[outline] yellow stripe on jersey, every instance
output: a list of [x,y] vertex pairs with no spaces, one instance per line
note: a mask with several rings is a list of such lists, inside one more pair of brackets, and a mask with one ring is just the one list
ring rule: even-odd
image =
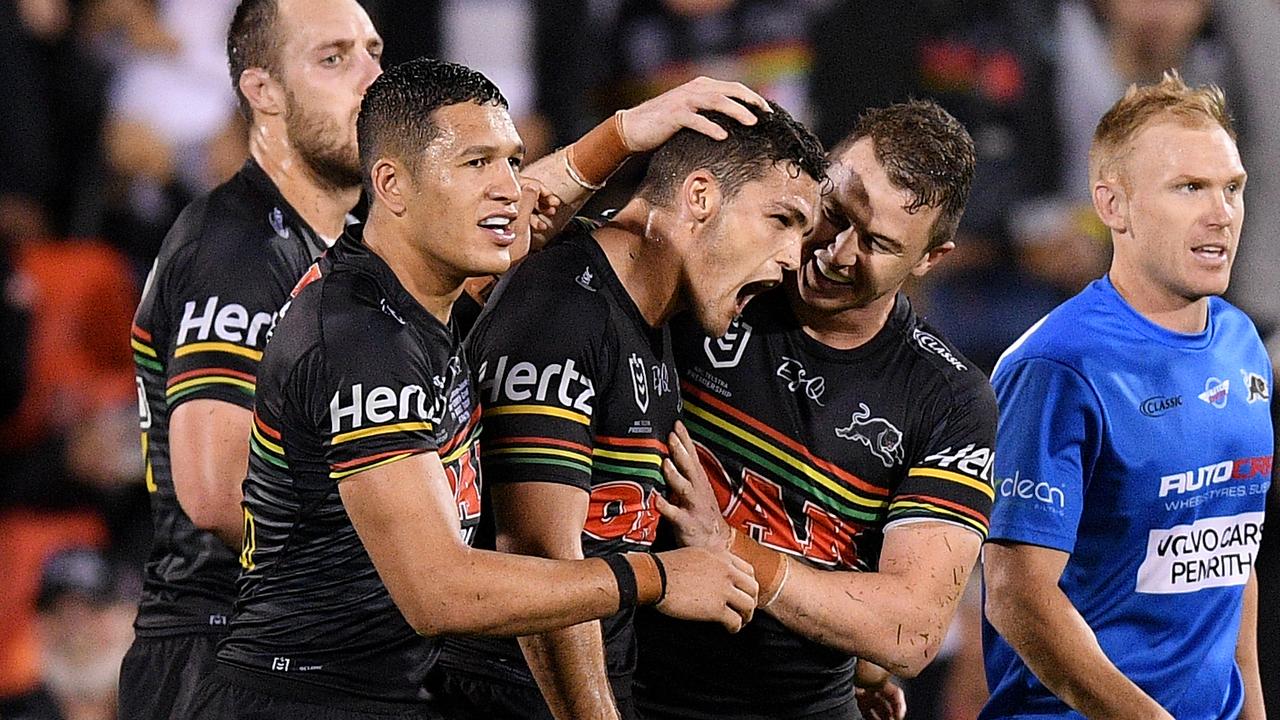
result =
[[913,467],[908,472],[908,476],[918,476],[931,477],[951,481],[974,489],[986,495],[989,499],[994,500],[994,492],[991,486],[981,481],[959,473],[931,467]]
[[487,457],[493,455],[513,454],[528,455],[541,455],[567,458],[574,461],[584,463],[588,466],[592,464],[592,459],[586,455],[566,450],[525,446],[509,447],[483,450],[483,455]]
[[171,387],[166,390],[166,397],[171,397],[191,388],[211,384],[227,384],[242,388],[250,393],[255,393],[256,384],[233,378],[218,376],[211,376],[185,381]]
[[433,425],[425,420],[372,427],[351,431],[334,436],[330,445],[336,445],[347,442],[368,437],[395,432],[426,431],[432,431]]
[[405,452],[383,460],[366,465],[339,472],[330,472],[329,476],[331,479],[338,480],[352,475],[396,462],[420,453],[416,451],[407,451]]
[[256,361],[261,361],[262,352],[230,343],[222,342],[199,342],[181,346],[174,352],[175,358],[202,352],[220,352],[237,355]]
[[587,426],[591,425],[590,420],[586,415],[563,408],[548,406],[525,404],[527,405],[515,405],[501,406],[485,410],[485,417],[492,416],[518,414],[544,415],[561,418]]
[[155,350],[143,344],[135,339],[131,339],[130,344],[133,349],[143,354],[153,358],[157,358],[157,354]]
[[593,450],[593,455],[618,460],[652,464],[661,467],[662,463],[662,458],[656,454],[631,453],[611,451],[595,447]]

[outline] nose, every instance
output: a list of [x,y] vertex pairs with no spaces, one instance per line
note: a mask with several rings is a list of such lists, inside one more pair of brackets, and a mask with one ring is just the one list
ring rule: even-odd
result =
[[358,54],[360,65],[361,74],[359,87],[359,91],[362,97],[371,84],[381,75],[382,71],[381,63],[379,59],[368,52]]
[[785,271],[795,271],[800,268],[803,244],[803,237],[797,234],[790,237],[788,241],[782,248],[776,257],[776,261]]
[[859,239],[857,229],[851,226],[838,233],[829,247],[829,263],[839,267],[851,267],[857,264],[859,249]]
[[516,169],[505,162],[496,162],[491,166],[496,168],[492,181],[488,187],[487,194],[489,199],[507,203],[517,203],[521,197],[521,187]]
[[1230,226],[1235,219],[1238,211],[1237,196],[1225,192],[1212,194],[1211,205],[1206,220],[1212,227],[1223,227]]

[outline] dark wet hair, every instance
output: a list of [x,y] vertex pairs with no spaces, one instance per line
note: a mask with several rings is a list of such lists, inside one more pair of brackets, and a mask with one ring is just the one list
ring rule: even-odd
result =
[[278,0],[241,0],[236,9],[227,34],[227,55],[231,81],[239,102],[240,111],[246,120],[252,120],[251,111],[248,101],[239,88],[239,79],[246,69],[258,67],[273,73],[278,61],[278,49],[282,40],[275,35],[278,18]]
[[828,161],[818,138],[781,107],[771,102],[772,112],[765,112],[753,106],[747,106],[758,118],[754,125],[743,125],[725,114],[705,110],[701,114],[727,130],[728,139],[716,140],[690,129],[682,129],[654,152],[645,175],[637,189],[637,195],[657,205],[669,205],[686,177],[695,170],[706,169],[715,177],[725,198],[731,198],[747,183],[763,176],[769,168],[778,165],[791,166],[818,181],[825,180]]
[[871,138],[876,159],[884,169],[893,186],[911,193],[912,201],[903,208],[912,214],[923,207],[940,207],[941,212],[932,229],[927,251],[953,240],[966,205],[976,165],[976,155],[972,138],[960,122],[934,101],[913,100],[869,110],[861,116],[853,131],[838,144],[832,156],[838,158],[860,139]]
[[371,173],[373,165],[378,159],[390,156],[401,160],[415,173],[421,153],[441,132],[433,117],[434,111],[442,107],[468,102],[505,108],[509,106],[496,85],[482,74],[463,65],[429,58],[418,58],[390,68],[375,80],[366,91],[357,123],[357,138],[363,178],[367,190],[372,198]]

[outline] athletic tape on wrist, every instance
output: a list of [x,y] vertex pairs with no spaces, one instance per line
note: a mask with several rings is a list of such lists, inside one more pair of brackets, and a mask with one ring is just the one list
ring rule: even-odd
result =
[[619,610],[636,607],[638,594],[636,575],[632,565],[623,553],[613,553],[602,558],[608,565],[614,576],[618,591],[619,599]]
[[665,591],[664,573],[660,568],[660,560],[653,554],[646,552],[631,552],[624,555],[630,563],[636,579],[637,595],[636,605],[649,605],[659,603]]
[[732,528],[731,535],[730,551],[736,556],[746,561],[752,566],[759,589],[758,597],[775,599],[789,571],[788,559],[786,555],[764,547],[746,535]]
[[619,111],[609,120],[605,120],[565,149],[565,166],[572,180],[585,189],[593,191],[601,189],[610,176],[629,158],[632,152],[622,134],[621,125],[621,115]]
[[772,594],[766,598],[763,589],[758,597],[758,607],[762,608],[766,608],[773,604],[780,596],[786,583],[789,578],[791,567],[791,560],[789,556],[785,555],[781,555],[783,562],[783,569],[781,578]]
[[661,587],[658,598],[654,604],[660,604],[665,598],[667,593],[668,581],[665,565],[658,554],[654,553],[651,556],[657,568],[659,575]]

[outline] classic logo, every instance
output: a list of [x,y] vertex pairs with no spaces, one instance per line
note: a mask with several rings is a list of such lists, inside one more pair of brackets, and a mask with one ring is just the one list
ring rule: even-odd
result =
[[649,395],[646,369],[644,362],[638,355],[633,353],[629,359],[630,374],[633,386],[633,396],[637,406],[642,413],[647,412],[649,404]]
[[541,403],[549,400],[569,409],[591,416],[593,411],[594,386],[592,380],[576,371],[574,359],[566,359],[563,364],[554,363],[541,368],[528,361],[518,362],[508,368],[510,357],[505,355],[498,359],[492,377],[488,376],[489,364],[487,360],[481,364],[477,375],[481,394],[487,393],[488,404],[497,404],[500,399],[518,403],[533,400]]
[[1247,403],[1251,404],[1258,401],[1264,401],[1269,399],[1269,389],[1266,379],[1261,375],[1244,370],[1241,370],[1248,393],[1247,399]]
[[866,404],[859,403],[860,411],[853,413],[849,427],[835,429],[835,434],[839,437],[864,444],[887,468],[902,463],[904,457],[903,438],[901,431],[888,421],[882,418],[872,418],[870,410]]
[[1226,406],[1228,400],[1229,380],[1223,380],[1215,377],[1211,377],[1206,380],[1205,391],[1197,397],[1216,408],[1220,409]]
[[820,406],[824,406],[821,399],[825,391],[825,378],[821,376],[815,377],[809,377],[806,369],[801,362],[793,358],[783,356],[783,363],[776,369],[776,376],[786,381],[786,386],[789,391],[794,393],[803,389],[804,395]]
[[593,285],[594,277],[589,266],[587,266],[580,275],[576,278],[576,282],[582,287],[591,292],[596,292],[597,290]]
[[380,308],[382,312],[398,322],[402,326],[406,324],[405,321],[398,313],[388,302],[384,297],[380,301]]
[[968,369],[939,338],[918,328],[913,330],[913,339],[924,349],[940,356],[960,372]]
[[733,321],[724,335],[719,339],[705,338],[704,347],[707,356],[713,368],[721,369],[736,367],[740,361],[751,336],[752,328],[739,317]]
[[258,312],[252,315],[242,304],[230,303],[219,307],[219,296],[214,295],[205,300],[200,310],[196,301],[185,302],[177,338],[176,345],[181,346],[187,342],[189,334],[194,333],[194,339],[201,342],[209,340],[211,335],[217,340],[259,348],[259,335],[271,326],[275,318],[275,313]]
[[1151,417],[1158,417],[1170,411],[1183,405],[1183,400],[1181,395],[1174,396],[1153,396],[1146,399],[1141,402],[1139,407],[1140,411],[1144,416]]

